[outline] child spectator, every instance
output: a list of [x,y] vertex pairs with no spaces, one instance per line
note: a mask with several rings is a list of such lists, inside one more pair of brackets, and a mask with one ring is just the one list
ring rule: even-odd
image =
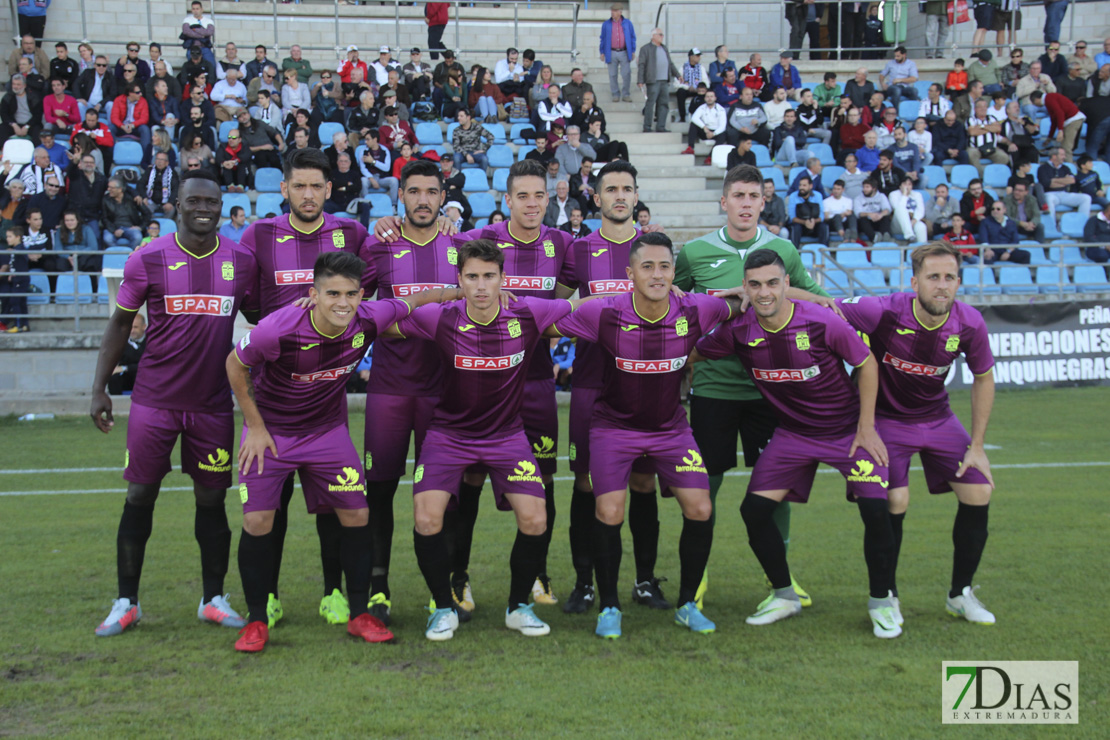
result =
[[968,74],[965,70],[965,61],[961,58],[957,58],[953,64],[953,70],[948,73],[946,77],[945,88],[946,95],[952,100],[961,95],[965,94],[968,88]]

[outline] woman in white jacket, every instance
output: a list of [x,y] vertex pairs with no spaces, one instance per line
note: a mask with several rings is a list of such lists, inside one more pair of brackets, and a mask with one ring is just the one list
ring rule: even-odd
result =
[[912,242],[925,242],[927,238],[927,231],[924,219],[925,211],[923,196],[920,191],[913,190],[913,182],[907,178],[901,184],[898,190],[890,194],[889,199],[891,204],[894,223],[897,224],[904,238]]

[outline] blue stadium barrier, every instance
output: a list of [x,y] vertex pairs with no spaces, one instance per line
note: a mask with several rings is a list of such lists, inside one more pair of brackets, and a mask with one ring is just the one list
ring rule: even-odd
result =
[[[962,267],[960,294],[1000,295],[1003,289],[997,285],[993,269],[983,266],[971,265]],[[980,278],[982,278],[983,288],[979,289]]]
[[1078,291],[1084,293],[1110,291],[1110,284],[1107,280],[1106,269],[1101,265],[1087,264],[1074,267],[1074,283]]
[[1038,266],[1035,270],[1035,283],[1039,290],[1043,294],[1076,293],[1076,287],[1070,283],[1067,269],[1056,266]]
[[997,279],[1004,295],[1018,295],[1035,294],[1039,292],[1037,287],[1033,282],[1031,273],[1028,267],[1021,265],[1003,265],[998,268]]

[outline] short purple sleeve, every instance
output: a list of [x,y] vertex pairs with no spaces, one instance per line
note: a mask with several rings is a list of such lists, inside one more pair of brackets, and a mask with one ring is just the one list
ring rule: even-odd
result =
[[240,362],[247,367],[254,367],[269,361],[275,361],[280,354],[280,339],[282,331],[279,321],[273,315],[264,319],[252,330],[242,337],[236,345],[234,350]]
[[131,258],[126,261],[124,271],[124,277],[119,287],[117,298],[117,305],[121,308],[128,311],[137,311],[146,301],[149,286],[146,266],[144,261],[139,253],[133,253]]
[[571,301],[560,299],[542,299],[531,297],[520,298],[531,312],[539,332],[541,333],[548,327],[569,314],[572,309]]
[[976,375],[983,375],[992,369],[995,362],[990,348],[987,327],[979,311],[968,306],[962,319],[964,329],[961,343],[969,369]]
[[578,278],[576,268],[576,251],[573,246],[574,240],[568,238],[564,247],[563,258],[560,272],[556,279],[558,283],[569,288],[578,289]]
[[852,325],[830,312],[829,316],[825,322],[826,329],[825,333],[827,345],[833,353],[854,367],[862,365],[870,355],[869,349]]
[[721,322],[729,319],[732,314],[731,308],[727,300],[707,295],[709,294],[692,293],[691,295],[698,310],[699,322],[704,331],[709,332]]
[[402,300],[390,299],[379,301],[363,301],[358,308],[358,316],[364,327],[371,326],[375,335],[379,335],[383,333],[393,325],[409,315],[411,309],[408,303]]
[[376,265],[371,247],[371,241],[375,237],[368,235],[359,246],[357,256],[364,261],[366,267],[361,280],[361,286],[365,292],[365,297],[373,296],[378,289],[378,282],[379,278]]
[[432,341],[436,340],[436,333],[439,321],[445,304],[428,304],[413,311],[403,318],[396,322],[399,330],[404,337],[422,339]]
[[722,324],[698,341],[695,347],[699,354],[708,359],[717,359],[735,355],[733,328],[731,324]]
[[867,296],[858,296],[847,299],[840,299],[836,301],[849,323],[859,331],[870,334],[877,328],[886,307],[883,298]]
[[605,307],[610,304],[610,300],[604,299],[594,299],[580,305],[571,313],[555,322],[555,329],[564,336],[579,338],[591,342],[598,342],[601,314]]

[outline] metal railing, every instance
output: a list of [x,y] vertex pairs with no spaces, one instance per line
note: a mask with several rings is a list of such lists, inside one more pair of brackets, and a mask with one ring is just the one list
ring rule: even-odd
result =
[[[30,269],[26,271],[11,271],[0,273],[0,278],[6,281],[9,277],[28,277],[28,287],[26,291],[13,291],[0,294],[6,304],[12,299],[25,298],[28,303],[28,314],[5,313],[0,308],[0,320],[10,328],[21,318],[32,322],[38,320],[73,320],[73,331],[80,332],[82,319],[107,318],[111,312],[107,279],[99,268],[95,270],[80,270],[80,257],[103,257],[112,252],[79,250],[6,250],[0,251],[0,261],[6,262],[9,255],[64,257],[73,259],[71,269],[60,271],[45,271],[38,269]],[[35,283],[34,278],[56,278],[68,275],[72,280],[71,289],[40,290]],[[35,305],[48,305],[52,308],[47,314],[33,310]],[[90,277],[89,290],[83,290],[81,277]],[[98,281],[96,287],[105,287],[102,292],[91,290],[94,278]],[[82,311],[81,306],[94,306],[103,307],[94,310]]]

